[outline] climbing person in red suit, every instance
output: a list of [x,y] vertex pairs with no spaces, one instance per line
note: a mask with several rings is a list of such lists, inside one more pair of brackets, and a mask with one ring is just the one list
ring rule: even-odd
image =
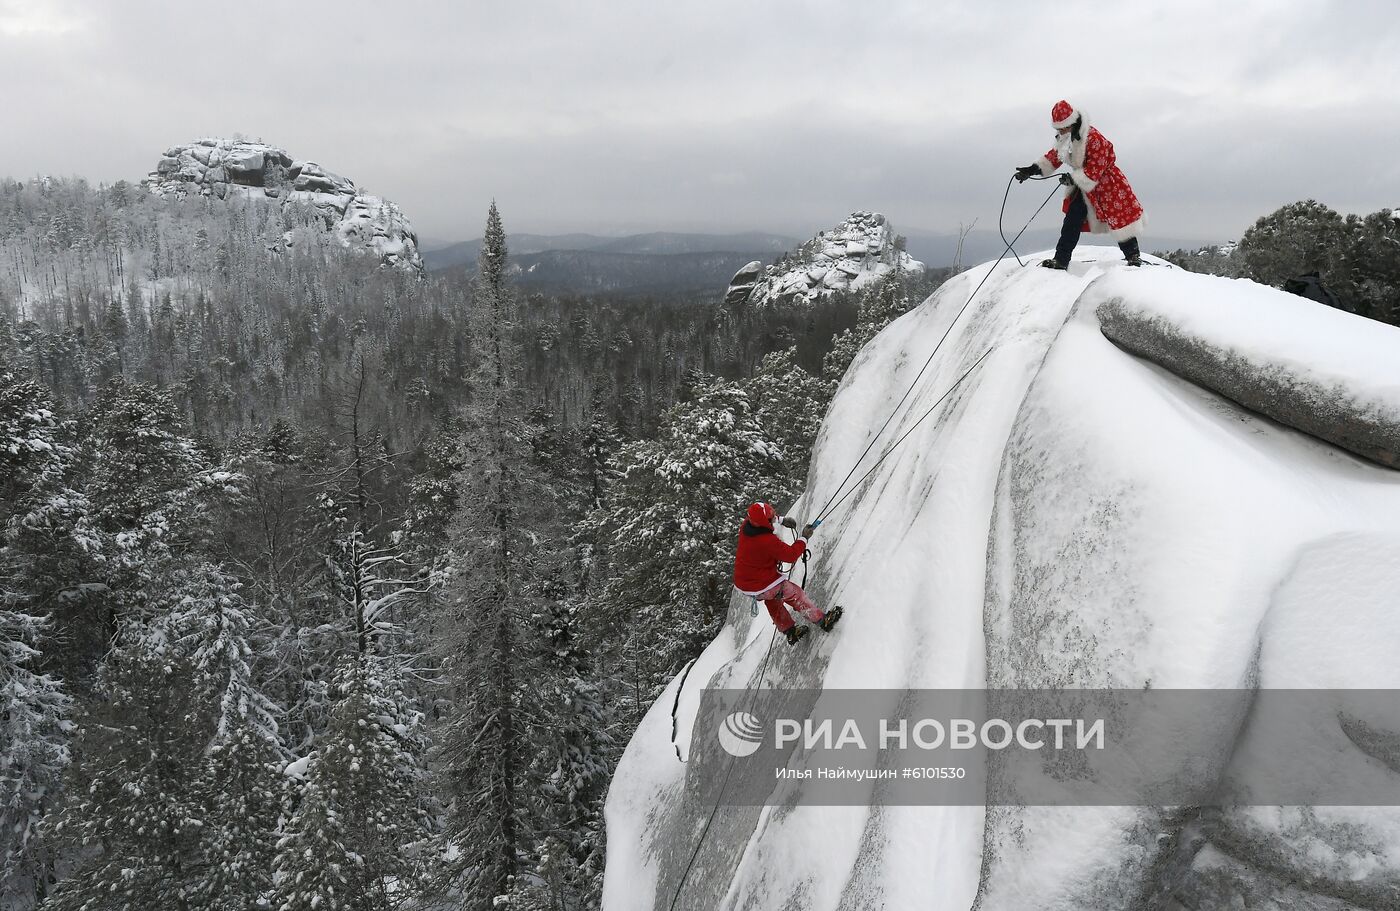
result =
[[[742,593],[764,602],[777,629],[785,635],[789,644],[794,644],[807,633],[807,627],[797,625],[786,607],[791,606],[807,619],[829,633],[842,612],[839,607],[826,614],[818,608],[800,587],[785,577],[780,568],[781,563],[795,563],[806,552],[808,540],[815,530],[813,525],[806,526],[797,540],[791,544],[786,543],[774,532],[774,525],[779,519],[773,507],[767,502],[755,502],[748,509],[738,537],[734,573],[734,587]],[[791,530],[796,528],[796,521],[787,517],[780,522]]]
[[1066,270],[1081,232],[1107,233],[1117,242],[1129,266],[1142,266],[1139,242],[1144,226],[1144,212],[1127,179],[1117,165],[1113,144],[1090,123],[1086,115],[1062,99],[1052,107],[1051,117],[1057,136],[1055,146],[1035,163],[1015,169],[1015,177],[1020,183],[1035,175],[1048,176],[1063,165],[1070,170],[1060,178],[1067,187],[1063,208],[1065,217],[1054,257],[1040,262],[1043,267]]

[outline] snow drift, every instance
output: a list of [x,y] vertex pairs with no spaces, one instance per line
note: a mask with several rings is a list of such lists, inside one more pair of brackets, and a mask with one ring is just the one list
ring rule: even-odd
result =
[[1127,285],[1121,295],[1112,279],[1096,285],[1098,319],[1104,334],[1122,346],[1251,409],[1390,467],[1400,467],[1400,370],[1393,367],[1400,347],[1400,328],[1378,323],[1367,324],[1364,331],[1340,331],[1335,327],[1355,322],[1298,295],[1278,295],[1274,290],[1251,283],[1206,281],[1185,272],[1160,277],[1149,290]]
[[[605,909],[862,909],[1305,908],[1391,908],[1400,903],[1400,809],[1392,808],[842,807],[804,805],[794,781],[776,781],[769,807],[719,807],[702,841],[699,837],[712,810],[687,776],[695,713],[704,687],[865,688],[1098,687],[1132,688],[1398,688],[1400,679],[1400,474],[1261,415],[1119,347],[1105,337],[1101,313],[1148,320],[1228,346],[1236,380],[1271,374],[1329,380],[1352,392],[1352,412],[1377,415],[1399,406],[1400,347],[1383,326],[1247,283],[1181,273],[1164,265],[1128,271],[1115,248],[1081,247],[1068,274],[1003,262],[965,272],[878,336],[858,356],[827,414],[814,456],[805,503],[826,503],[951,324],[950,336],[874,449],[902,435],[989,349],[992,354],[877,469],[817,534],[808,589],[819,603],[847,607],[839,633],[766,653],[772,625],[736,597],[725,627],[684,678],[675,680],[646,716],[622,759],[609,796]],[[1251,742],[1250,723],[1209,745],[1211,775],[1230,776],[1284,760],[1327,770],[1360,766],[1400,787],[1400,718],[1356,717],[1325,705],[1284,758]],[[954,318],[982,278],[988,281],[955,323]]]

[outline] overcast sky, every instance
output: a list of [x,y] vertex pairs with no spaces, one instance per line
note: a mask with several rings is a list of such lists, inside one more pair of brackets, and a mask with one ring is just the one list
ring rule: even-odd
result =
[[[400,203],[426,239],[479,237],[488,200],[498,199],[508,231],[618,233],[653,230],[764,230],[806,235],[856,209],[882,210],[901,229],[952,230],[963,222],[994,230],[1007,175],[1050,146],[1049,107],[1063,96],[1082,108],[1115,144],[1118,160],[1148,210],[1148,236],[1228,240],[1280,204],[1311,196],[1347,213],[1400,205],[1400,19],[1392,2],[1129,3],[778,2],[774,0],[532,0],[279,3],[0,0],[0,69],[6,128],[0,138],[0,176],[81,175],[95,182],[142,178],[167,146],[208,135],[260,137]],[[1044,185],[1015,186],[1008,221],[1034,210]]]

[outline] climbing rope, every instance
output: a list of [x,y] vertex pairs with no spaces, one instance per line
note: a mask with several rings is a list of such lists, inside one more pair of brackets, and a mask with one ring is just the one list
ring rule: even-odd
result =
[[[1020,266],[1024,268],[1025,264],[1014,250],[1013,245],[1029,225],[1030,221],[1022,229],[1012,241],[1007,241],[1003,227],[1006,204],[1008,200],[1011,183],[1015,178],[1014,173],[1009,180],[1005,191],[999,215],[998,224],[1000,237],[1008,250],[1010,250]],[[1060,178],[1060,183],[1064,183],[1063,175],[1052,174],[1050,175],[1034,175],[1028,178],[1032,180],[1047,180]],[[1031,217],[1031,222],[1049,200],[1049,196]],[[1053,189],[1050,197],[1054,195]]]
[[[882,436],[911,394],[957,323],[1009,251],[1014,253],[1014,244],[1054,196],[1056,191],[1051,192],[1012,239],[1008,242],[1001,228],[1007,199],[1013,175],[1008,181],[999,218],[999,227],[1005,248],[972,292],[954,317],[934,348],[884,422],[872,437],[827,502],[815,516],[812,524],[816,525],[828,517],[835,504],[845,500],[851,491],[842,492],[846,484],[859,468],[862,462]],[[876,464],[881,463],[908,434],[906,433],[878,458]],[[856,489],[871,472],[867,472],[852,490]],[[966,378],[966,372],[949,391]],[[1046,180],[1050,177],[1033,177],[1029,179]],[[948,395],[946,391],[940,398],[939,403]],[[986,357],[985,353],[977,363]]]
[[[672,727],[671,736],[673,747],[679,761],[686,764],[688,760],[682,755],[678,742],[678,715],[679,703],[689,674],[697,659],[692,659],[683,668],[673,701],[671,713],[672,719]],[[802,582],[798,586],[805,589],[809,568],[808,563],[811,553],[811,549],[805,549],[801,558],[803,566]],[[792,573],[796,568],[796,562],[782,575],[782,579],[790,579]],[[758,603],[758,596],[751,596],[754,607],[751,616],[757,616],[756,607]],[[765,654],[764,669],[766,670],[767,657]],[[760,678],[760,685],[762,681],[762,672]]]
[[[698,838],[674,893],[668,911],[674,911],[682,890],[720,806],[734,767],[734,757],[731,756],[726,765],[726,771],[719,792]],[[777,631],[775,626],[771,635],[760,670],[757,687],[747,692],[752,693],[761,688]]]
[[829,508],[829,512],[834,512],[842,503],[859,489],[861,485],[895,449],[908,436],[941,405],[944,400],[992,353],[993,348],[989,347],[943,394],[939,399],[914,422],[876,461],[866,473]]

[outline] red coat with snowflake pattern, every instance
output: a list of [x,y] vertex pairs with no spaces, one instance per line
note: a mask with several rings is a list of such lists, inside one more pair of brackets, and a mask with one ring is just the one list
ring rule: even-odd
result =
[[[1122,171],[1117,167],[1113,144],[1095,128],[1085,123],[1088,131],[1076,142],[1065,133],[1065,140],[1049,151],[1038,162],[1042,174],[1048,175],[1064,164],[1070,167],[1070,176],[1089,202],[1089,217],[1081,229],[1087,232],[1111,234],[1116,242],[1141,235],[1144,213],[1141,205]],[[1068,212],[1070,198],[1067,194],[1063,207]]]

